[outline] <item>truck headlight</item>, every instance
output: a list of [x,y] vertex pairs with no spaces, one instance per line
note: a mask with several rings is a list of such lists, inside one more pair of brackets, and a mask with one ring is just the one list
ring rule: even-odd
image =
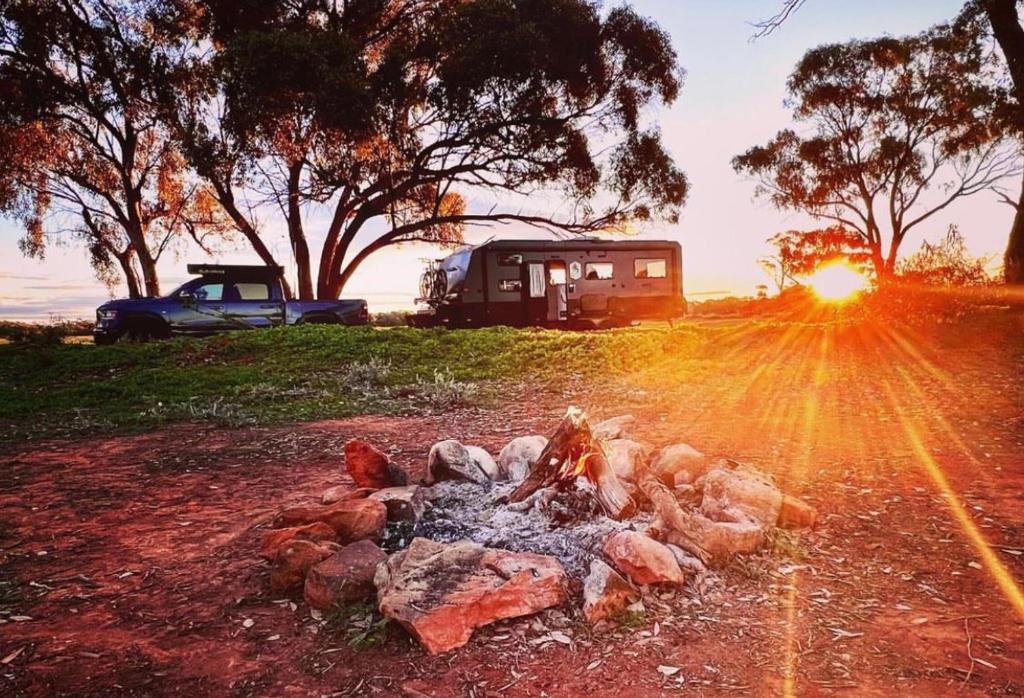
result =
[[98,320],[111,320],[116,319],[117,315],[117,310],[97,310],[97,316]]

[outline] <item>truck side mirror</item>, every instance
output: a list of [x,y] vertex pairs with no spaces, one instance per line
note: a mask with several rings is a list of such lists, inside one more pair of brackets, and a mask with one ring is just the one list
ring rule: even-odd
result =
[[196,305],[196,299],[192,292],[184,291],[179,294],[179,300],[183,306],[191,307]]

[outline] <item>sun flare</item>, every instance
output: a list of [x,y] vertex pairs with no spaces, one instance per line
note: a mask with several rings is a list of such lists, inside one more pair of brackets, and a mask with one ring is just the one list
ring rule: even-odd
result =
[[808,285],[819,299],[829,302],[843,302],[851,299],[867,287],[867,280],[864,274],[844,262],[833,262],[817,269],[807,280]]

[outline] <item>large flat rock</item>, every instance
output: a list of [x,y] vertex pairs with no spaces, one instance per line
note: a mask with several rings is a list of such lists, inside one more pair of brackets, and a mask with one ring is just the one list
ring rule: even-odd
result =
[[549,556],[486,548],[467,541],[447,545],[417,537],[407,549],[391,556],[385,564],[379,566],[375,580],[381,613],[403,625],[432,655],[465,645],[476,628],[504,619],[526,615],[563,603],[566,598],[566,575],[558,559]]

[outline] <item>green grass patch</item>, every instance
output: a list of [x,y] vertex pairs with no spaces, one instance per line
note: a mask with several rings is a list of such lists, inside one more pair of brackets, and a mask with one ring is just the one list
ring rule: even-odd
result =
[[88,344],[41,346],[0,345],[0,424],[7,442],[39,437],[135,430],[183,420],[213,420],[229,424],[260,424],[347,416],[363,413],[401,413],[444,410],[454,406],[493,399],[503,381],[559,381],[570,375],[602,374],[646,371],[693,355],[705,330],[685,326],[586,333],[498,328],[475,330],[307,326],[225,334],[205,339],[184,338],[147,344],[101,347]]

